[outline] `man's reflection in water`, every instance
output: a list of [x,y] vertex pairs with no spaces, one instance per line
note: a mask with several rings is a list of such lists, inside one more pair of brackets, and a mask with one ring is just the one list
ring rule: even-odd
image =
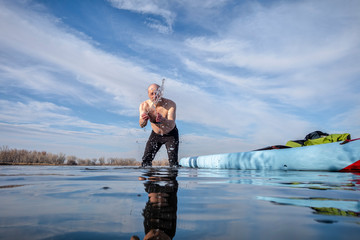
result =
[[[144,239],[148,240],[149,239],[172,239],[175,235],[176,231],[177,213],[177,199],[178,183],[176,179],[178,173],[178,169],[164,168],[151,168],[138,179],[144,181],[145,190],[148,194],[148,202],[143,210],[145,235]],[[140,239],[135,236],[131,239]]]

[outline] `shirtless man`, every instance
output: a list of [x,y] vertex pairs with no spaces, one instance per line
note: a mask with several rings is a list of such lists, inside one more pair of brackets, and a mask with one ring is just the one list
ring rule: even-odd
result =
[[145,127],[149,120],[151,124],[152,131],[147,142],[142,160],[142,167],[152,166],[152,162],[156,154],[162,145],[165,144],[167,150],[170,166],[178,167],[178,155],[179,137],[178,130],[175,123],[176,115],[176,103],[169,99],[162,98],[161,93],[159,90],[160,86],[156,84],[151,84],[148,88],[148,93],[149,99],[141,103],[139,109],[140,114],[139,123],[140,127]]

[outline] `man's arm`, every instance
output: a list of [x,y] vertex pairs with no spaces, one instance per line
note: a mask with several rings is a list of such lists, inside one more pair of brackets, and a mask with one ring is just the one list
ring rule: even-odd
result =
[[173,102],[172,102],[167,114],[167,118],[162,117],[162,115],[160,114],[157,115],[157,117],[156,121],[161,123],[167,126],[171,126],[175,125],[176,113],[176,104]]
[[139,111],[140,115],[139,113],[139,124],[141,128],[145,127],[147,124],[147,122],[149,118],[148,114],[146,112],[146,103],[144,102],[140,104]]
[[168,114],[168,120],[171,121],[175,122],[176,118],[176,105],[177,104],[173,103],[171,108],[169,109]]

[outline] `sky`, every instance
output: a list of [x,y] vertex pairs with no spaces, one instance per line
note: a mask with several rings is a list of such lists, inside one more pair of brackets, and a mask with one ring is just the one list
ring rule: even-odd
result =
[[[116,157],[141,159],[151,126],[141,129],[138,124],[140,103],[148,98],[147,87],[164,79],[164,96],[177,102],[177,125],[180,135],[179,157],[231,152],[248,151],[272,145],[284,144],[289,140],[303,139],[309,132],[319,130],[329,133],[350,133],[353,138],[360,137],[360,1],[324,0],[261,1],[211,0],[87,0],[0,0],[0,145],[12,148],[62,153],[83,158]],[[156,159],[167,158],[163,146]]]

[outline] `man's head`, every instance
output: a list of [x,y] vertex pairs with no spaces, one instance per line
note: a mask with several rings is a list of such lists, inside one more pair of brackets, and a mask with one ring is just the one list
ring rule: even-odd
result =
[[154,83],[152,84],[148,87],[148,93],[149,99],[153,102],[157,102],[159,101],[161,97],[161,93],[159,91],[160,86],[157,84]]

